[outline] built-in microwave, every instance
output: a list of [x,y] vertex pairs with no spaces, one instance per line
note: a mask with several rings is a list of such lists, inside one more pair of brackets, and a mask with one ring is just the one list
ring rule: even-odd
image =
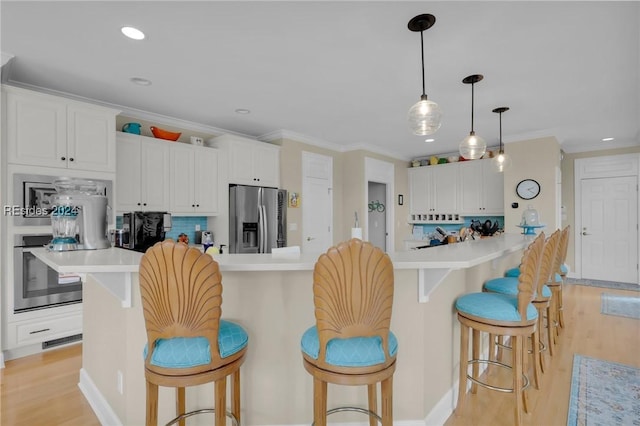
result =
[[[9,205],[3,206],[4,210],[4,215],[13,217],[14,225],[21,226],[51,225],[50,213],[52,207],[51,202],[52,196],[56,194],[56,190],[53,183],[58,177],[54,176],[23,174],[17,173],[13,175],[13,205]],[[112,182],[107,180],[91,179],[92,180],[103,183],[104,190],[108,200],[108,205],[112,206]]]

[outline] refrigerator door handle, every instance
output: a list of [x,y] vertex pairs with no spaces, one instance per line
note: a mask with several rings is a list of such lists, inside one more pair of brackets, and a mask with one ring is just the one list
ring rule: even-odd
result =
[[261,206],[262,214],[262,219],[263,237],[262,242],[261,253],[267,253],[267,247],[269,239],[268,228],[266,222],[267,215],[266,211],[266,207],[263,205]]
[[265,235],[264,234],[264,226],[265,226],[263,213],[263,209],[261,205],[259,205],[258,208],[258,218],[259,216],[258,225],[258,253],[263,253],[263,247]]

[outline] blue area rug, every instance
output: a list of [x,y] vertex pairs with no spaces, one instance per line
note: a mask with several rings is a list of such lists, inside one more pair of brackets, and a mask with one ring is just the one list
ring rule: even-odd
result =
[[640,285],[636,284],[619,282],[596,280],[584,279],[567,278],[566,281],[567,284],[571,284],[587,286],[608,288],[621,290],[640,291]]
[[640,425],[640,369],[625,365],[574,354],[569,412],[567,422],[567,426],[582,425]]
[[606,293],[602,293],[601,298],[601,313],[605,314],[625,317],[637,319],[640,319],[640,297],[635,297]]

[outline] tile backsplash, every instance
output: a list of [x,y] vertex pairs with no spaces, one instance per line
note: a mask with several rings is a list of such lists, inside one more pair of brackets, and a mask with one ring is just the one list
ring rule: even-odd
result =
[[[195,239],[195,231],[196,225],[200,225],[200,230],[207,230],[207,216],[172,216],[172,228],[166,235],[165,239],[170,239],[177,240],[179,235],[182,233],[186,234],[189,238],[190,243],[194,243]],[[122,216],[116,216],[116,228],[122,228]]]

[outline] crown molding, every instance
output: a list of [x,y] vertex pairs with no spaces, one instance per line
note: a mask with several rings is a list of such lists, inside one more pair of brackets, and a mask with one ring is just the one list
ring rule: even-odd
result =
[[272,142],[283,139],[287,139],[330,150],[343,153],[358,150],[363,150],[382,155],[395,159],[405,161],[410,161],[410,158],[405,157],[391,151],[383,149],[373,145],[360,143],[347,145],[342,145],[327,141],[323,139],[312,137],[307,135],[284,129],[274,131],[264,134],[258,137],[259,141]]

